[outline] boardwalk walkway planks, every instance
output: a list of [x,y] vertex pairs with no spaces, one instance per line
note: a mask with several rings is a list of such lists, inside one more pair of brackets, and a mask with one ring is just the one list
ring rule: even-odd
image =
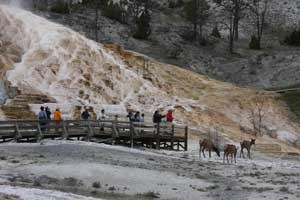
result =
[[5,142],[14,140],[17,142],[36,142],[45,139],[64,139],[71,140],[75,139],[103,143],[118,144],[132,147],[137,146],[141,146],[149,148],[177,150],[183,150],[187,151],[188,147],[188,127],[179,126],[169,123],[163,123],[159,124],[134,122],[110,120],[75,120],[53,121],[49,120],[45,121],[31,120],[16,120],[14,121],[0,121],[0,141]]

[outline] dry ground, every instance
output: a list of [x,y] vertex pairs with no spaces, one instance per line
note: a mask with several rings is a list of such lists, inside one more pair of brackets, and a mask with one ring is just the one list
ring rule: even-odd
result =
[[67,192],[104,199],[152,199],[156,198],[163,199],[231,199],[300,199],[300,157],[284,158],[269,157],[256,153],[253,160],[239,159],[237,164],[223,164],[221,158],[199,159],[196,150],[184,153],[163,151],[127,149],[128,148],[71,141],[46,141],[42,144],[6,144],[0,145],[0,185],[14,185],[29,188],[48,189]]

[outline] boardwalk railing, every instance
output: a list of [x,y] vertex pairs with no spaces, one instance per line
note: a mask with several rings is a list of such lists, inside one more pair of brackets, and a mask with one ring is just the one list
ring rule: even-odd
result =
[[32,120],[27,120],[21,121],[0,121],[0,140],[3,142],[14,140],[17,142],[30,142],[39,141],[47,138],[54,139],[58,138],[71,140],[74,139],[91,141],[101,143],[119,144],[133,147],[136,146],[142,146],[150,148],[177,150],[187,150],[188,146],[188,127],[176,126],[171,123],[162,123],[158,124],[122,121],[110,120],[72,120],[56,121],[48,120],[44,121]]

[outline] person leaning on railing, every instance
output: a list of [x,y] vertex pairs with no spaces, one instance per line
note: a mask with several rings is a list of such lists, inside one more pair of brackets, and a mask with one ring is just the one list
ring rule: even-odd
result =
[[56,121],[61,121],[62,120],[62,116],[60,111],[58,107],[55,112],[53,114],[53,120]]
[[156,110],[153,116],[153,123],[161,123],[163,118],[165,117],[165,115],[161,115],[159,110]]
[[40,112],[38,114],[38,119],[41,127],[41,131],[45,131],[47,123],[48,117],[46,111],[45,113],[45,109],[44,106],[41,106],[40,108]]
[[168,110],[168,113],[166,115],[166,122],[173,122],[174,119],[173,114],[173,110]]
[[62,119],[63,121],[61,113],[58,107],[55,112],[53,114],[53,119],[55,122],[55,132],[58,132],[59,131],[59,127],[61,122]]

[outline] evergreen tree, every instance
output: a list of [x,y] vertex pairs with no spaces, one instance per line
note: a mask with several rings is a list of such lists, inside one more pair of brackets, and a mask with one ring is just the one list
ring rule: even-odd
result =
[[287,43],[289,45],[296,46],[300,46],[300,29],[296,30],[295,30],[289,35],[285,38],[285,43]]
[[149,10],[145,10],[137,20],[137,25],[136,30],[133,36],[134,38],[141,39],[146,39],[150,36],[151,32],[150,21],[151,21],[151,17],[148,11]]

